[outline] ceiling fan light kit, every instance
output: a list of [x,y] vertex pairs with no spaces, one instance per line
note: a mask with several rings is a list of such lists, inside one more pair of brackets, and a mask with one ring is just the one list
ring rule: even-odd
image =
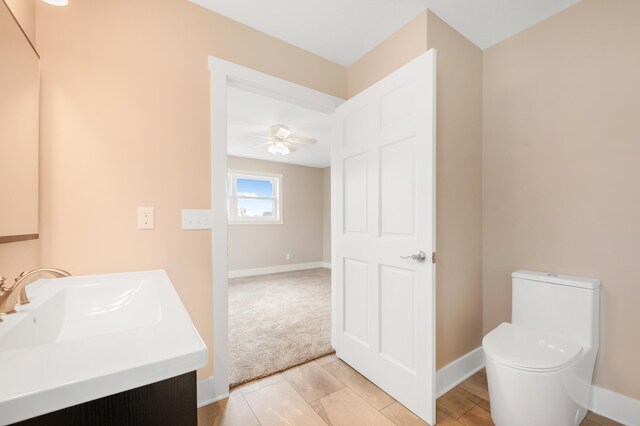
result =
[[274,155],[287,155],[295,151],[294,144],[304,144],[311,145],[317,143],[316,139],[299,137],[294,136],[288,126],[279,124],[277,125],[272,125],[270,129],[271,131],[271,137],[266,137],[259,135],[250,135],[255,137],[268,139],[268,142],[256,146],[253,148],[261,148],[266,146],[268,152]]
[[275,142],[277,143],[273,143],[269,144],[268,151],[269,152],[274,155],[278,154],[282,155],[286,155],[292,152],[292,149],[289,148],[285,142]]

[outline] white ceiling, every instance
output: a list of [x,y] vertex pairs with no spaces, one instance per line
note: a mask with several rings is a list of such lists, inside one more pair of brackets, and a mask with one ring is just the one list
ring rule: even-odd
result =
[[[227,151],[229,155],[264,160],[322,168],[330,166],[330,144],[331,128],[330,115],[322,113],[267,96],[254,93],[234,87],[228,87],[228,138]],[[295,136],[317,138],[317,145],[296,145],[296,151],[285,156],[269,154],[265,147],[254,148],[268,140],[248,136],[254,134],[259,134],[266,137],[270,136],[270,126],[275,124],[283,124],[288,126]]]
[[350,65],[421,12],[429,8],[458,31],[478,46],[484,49],[517,33],[581,0],[315,0],[189,0],[195,3],[344,66]]
[[516,34],[533,25],[579,2],[581,0],[426,0],[427,6],[446,22],[483,50]]

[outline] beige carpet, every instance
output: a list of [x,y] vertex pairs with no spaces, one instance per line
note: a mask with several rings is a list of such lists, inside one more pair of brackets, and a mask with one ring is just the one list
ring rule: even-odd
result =
[[330,269],[314,269],[308,270],[232,279],[229,280],[229,347],[230,383],[232,387],[269,375],[333,352],[330,342]]

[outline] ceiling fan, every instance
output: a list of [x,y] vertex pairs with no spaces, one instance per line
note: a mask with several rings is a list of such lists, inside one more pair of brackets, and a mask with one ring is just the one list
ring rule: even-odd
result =
[[299,144],[305,144],[309,145],[318,143],[316,139],[300,137],[293,135],[289,127],[285,125],[278,124],[270,126],[271,136],[267,137],[259,135],[249,135],[258,138],[268,139],[269,141],[254,147],[255,148],[267,147],[268,152],[275,155],[279,154],[282,155],[286,155],[296,150],[294,145]]

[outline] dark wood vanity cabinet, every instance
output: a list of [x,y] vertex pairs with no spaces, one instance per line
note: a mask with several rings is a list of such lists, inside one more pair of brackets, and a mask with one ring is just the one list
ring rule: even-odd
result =
[[197,426],[197,392],[196,375],[195,371],[120,393],[107,396],[16,423],[13,425],[26,426],[134,426]]

